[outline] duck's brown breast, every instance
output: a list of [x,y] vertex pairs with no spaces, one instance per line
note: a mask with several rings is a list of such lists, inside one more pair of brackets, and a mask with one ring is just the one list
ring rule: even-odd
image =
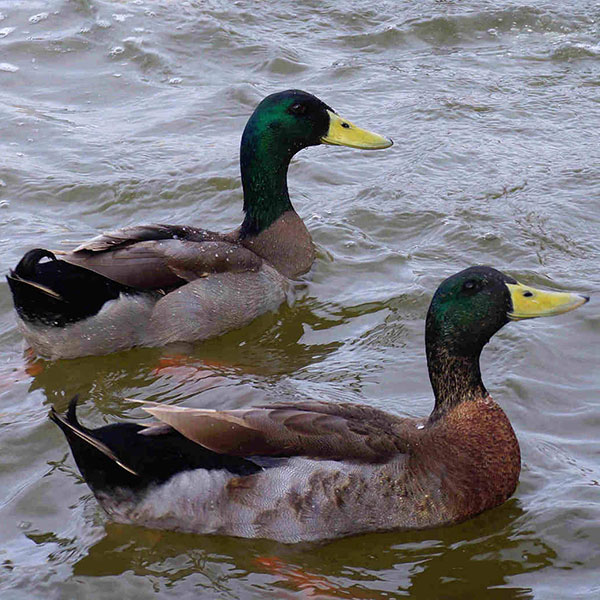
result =
[[423,519],[440,520],[439,524],[459,522],[503,503],[512,495],[517,486],[520,472],[520,450],[517,438],[507,416],[490,396],[476,400],[462,402],[434,423],[425,426],[422,434],[413,446],[408,469],[415,483],[428,495],[432,509],[430,515],[423,514]]
[[287,277],[293,278],[307,272],[311,267],[315,257],[314,246],[310,235],[304,223],[295,211],[291,210],[285,212],[269,227],[257,235],[237,241],[267,261],[281,273]]

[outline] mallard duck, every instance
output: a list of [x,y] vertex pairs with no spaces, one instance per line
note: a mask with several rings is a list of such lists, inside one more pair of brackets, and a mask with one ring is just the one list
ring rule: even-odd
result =
[[314,247],[307,228],[292,206],[287,187],[287,172],[291,157],[304,148],[320,144],[342,145],[366,149],[387,148],[393,144],[390,139],[359,128],[339,115],[315,96],[299,90],[288,90],[267,96],[257,107],[247,123],[241,140],[240,159],[245,217],[239,229],[223,234],[189,226],[155,225],[129,227],[101,235],[67,253],[60,254],[43,249],[30,250],[8,276],[20,328],[27,342],[38,355],[53,359],[108,353],[136,346],[159,346],[170,342],[204,340],[246,325],[261,314],[275,309],[284,301],[289,280],[309,271],[314,259]]
[[487,341],[508,321],[565,313],[589,301],[581,294],[543,291],[522,284],[493,268],[480,266],[467,269],[443,281],[434,295],[426,318],[426,356],[436,404],[428,418],[403,418],[366,405],[317,401],[282,402],[236,410],[194,409],[142,401],[142,407],[160,421],[155,424],[118,423],[91,430],[79,424],[74,399],[65,417],[51,410],[50,417],[65,433],[80,471],[104,510],[117,522],[190,532],[272,539],[288,543],[328,539],[371,531],[426,528],[460,522],[506,501],[516,489],[520,472],[520,446],[507,416],[488,394],[480,375],[479,356]]

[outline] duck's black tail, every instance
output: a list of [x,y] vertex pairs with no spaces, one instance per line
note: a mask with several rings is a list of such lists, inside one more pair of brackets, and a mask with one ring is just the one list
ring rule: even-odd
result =
[[[77,395],[72,398],[69,404],[68,410],[65,416],[59,415],[52,406],[49,414],[49,418],[60,427],[67,439],[72,449],[76,445],[78,446],[83,443],[83,446],[89,450],[94,449],[127,472],[135,476],[139,475],[133,469],[121,461],[109,447],[99,437],[94,435],[95,432],[86,428],[79,423],[76,414],[76,410],[78,399]],[[79,456],[82,451],[78,451]]]
[[15,269],[11,270],[7,278],[13,297],[15,307],[19,315],[24,321],[59,327],[78,321],[96,314],[108,300],[116,299],[123,292],[132,292],[133,290],[106,277],[90,270],[59,259],[51,251],[43,249],[34,249],[25,254]]
[[61,415],[52,408],[48,417],[59,426],[67,439],[80,472],[94,493],[101,492],[113,493],[116,488],[128,489],[134,492],[141,492],[150,485],[162,483],[179,472],[201,468],[206,469],[225,469],[237,475],[247,475],[263,470],[260,466],[243,458],[217,454],[197,444],[166,425],[150,428],[134,423],[120,423],[108,425],[95,429],[89,429],[80,424],[76,415],[77,395],[70,402],[66,415]]

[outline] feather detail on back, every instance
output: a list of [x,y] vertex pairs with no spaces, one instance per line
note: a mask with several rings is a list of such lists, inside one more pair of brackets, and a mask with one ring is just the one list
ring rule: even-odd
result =
[[[144,229],[148,239],[125,240],[126,229],[121,238],[101,237],[98,244],[92,243],[91,248],[103,247],[103,251],[97,250],[90,251],[87,245],[61,257],[66,262],[84,267],[122,284],[140,289],[174,288],[211,273],[258,271],[264,262],[260,257],[246,248],[225,239],[220,239],[214,234],[214,239],[157,238],[152,239],[148,230]],[[111,247],[111,240],[116,240]]]
[[406,452],[407,446],[397,434],[404,420],[366,406],[351,404],[336,404],[316,402],[296,403],[284,403],[226,411],[187,408],[137,401],[143,404],[142,408],[186,437],[215,452],[237,456],[302,456],[321,459],[346,460],[369,463],[381,463],[398,454]]
[[161,224],[151,224],[126,227],[101,234],[79,245],[73,252],[102,252],[131,245],[141,241],[164,240],[170,239],[194,241],[198,242],[219,240],[225,238],[222,234],[188,226]]

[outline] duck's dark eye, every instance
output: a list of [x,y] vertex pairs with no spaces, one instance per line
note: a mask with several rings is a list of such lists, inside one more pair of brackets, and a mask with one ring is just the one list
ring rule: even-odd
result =
[[478,288],[478,284],[476,281],[472,280],[467,280],[463,285],[463,291],[468,292],[466,293],[471,293],[475,292]]
[[289,108],[289,112],[293,114],[299,115],[303,115],[306,111],[306,106],[300,103],[295,103]]

